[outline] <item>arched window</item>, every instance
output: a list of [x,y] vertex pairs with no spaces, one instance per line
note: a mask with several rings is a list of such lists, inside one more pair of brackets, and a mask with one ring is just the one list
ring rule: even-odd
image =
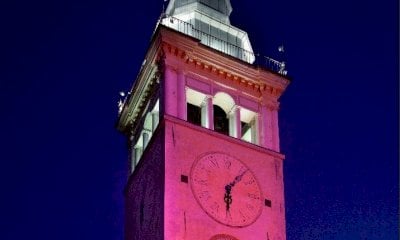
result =
[[222,133],[226,135],[235,136],[235,131],[236,127],[235,122],[235,111],[236,111],[234,99],[226,93],[222,92],[218,92],[213,99],[214,109],[213,107],[214,115],[214,130],[218,132]]
[[187,109],[187,121],[198,126],[209,127],[208,123],[207,104],[207,97],[205,94],[189,88],[188,87],[186,91]]

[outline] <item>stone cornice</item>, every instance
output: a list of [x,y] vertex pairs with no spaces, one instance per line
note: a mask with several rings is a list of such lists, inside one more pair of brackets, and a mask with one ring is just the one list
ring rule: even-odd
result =
[[163,26],[160,26],[161,30],[161,46],[164,52],[167,56],[171,56],[177,60],[193,66],[203,71],[213,74],[219,78],[226,80],[232,84],[237,86],[239,85],[253,91],[259,92],[259,94],[267,94],[277,99],[278,99],[289,84],[289,80],[285,77],[262,68],[254,66],[206,46],[201,44],[199,40],[183,34]]
[[142,66],[132,87],[127,97],[122,110],[119,116],[117,123],[117,128],[121,131],[127,133],[133,126],[144,107],[146,102],[151,94],[152,90],[155,86],[159,84],[159,79],[160,75],[158,67],[158,63],[160,56],[159,51],[160,53],[160,38],[156,35],[152,40],[152,41]]

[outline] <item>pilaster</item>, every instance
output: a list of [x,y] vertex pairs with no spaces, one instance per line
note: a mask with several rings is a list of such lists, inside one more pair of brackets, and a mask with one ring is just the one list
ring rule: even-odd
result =
[[177,81],[177,77],[178,75],[176,70],[173,66],[166,64],[165,67],[164,89],[164,95],[163,93],[164,101],[164,108],[165,114],[176,117],[177,116],[178,116],[177,102],[178,96]]
[[214,130],[214,118],[213,101],[213,96],[209,95],[207,95],[205,101],[205,102],[207,109],[207,119],[208,123],[206,127],[209,129]]
[[280,142],[279,135],[278,112],[279,107],[276,107],[272,109],[272,130],[273,134],[272,139],[273,137],[273,149],[278,152],[280,151]]
[[185,73],[183,70],[179,69],[178,71],[177,78],[177,104],[178,118],[179,118],[186,121],[187,120],[186,103],[186,89],[185,85],[186,78]]
[[278,117],[278,106],[279,106],[277,102],[267,102],[262,104],[261,109],[261,123],[262,125],[261,130],[261,145],[269,149],[271,149],[279,152],[279,140]]

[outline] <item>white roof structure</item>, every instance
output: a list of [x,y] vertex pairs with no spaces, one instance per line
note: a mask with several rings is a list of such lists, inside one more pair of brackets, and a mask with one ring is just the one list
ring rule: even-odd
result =
[[183,33],[199,39],[203,44],[249,63],[253,63],[255,58],[250,41],[246,32],[231,25],[230,22],[229,17],[232,11],[230,0],[171,0],[166,10],[166,18],[162,19],[161,24],[165,25]]

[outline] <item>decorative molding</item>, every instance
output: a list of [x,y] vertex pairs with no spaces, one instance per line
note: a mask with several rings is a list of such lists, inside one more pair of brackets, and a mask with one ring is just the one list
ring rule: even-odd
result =
[[[210,56],[202,58],[205,55],[196,56],[188,50],[180,49],[172,43],[166,41],[162,41],[162,48],[166,53],[182,62],[192,66],[196,69],[198,69],[216,76],[220,79],[230,82],[231,84],[238,85],[247,89],[248,90],[260,93],[265,92],[274,97],[279,98],[283,92],[289,81],[281,76],[276,76],[275,74],[267,72],[258,68],[246,66],[246,69],[252,69],[254,77],[247,77],[231,69],[238,70],[238,67],[232,66],[230,68],[221,66],[223,62],[228,65],[229,60],[236,66],[238,60],[234,61],[226,59],[231,57],[223,56],[226,61],[222,61],[219,59],[213,59],[214,63],[210,61]],[[266,80],[270,80],[272,79],[275,84],[267,84]],[[201,44],[197,44],[196,47],[197,52],[201,51],[199,45]],[[214,53],[210,55],[218,55]],[[208,48],[206,51],[210,51]],[[263,75],[262,72],[266,72]],[[242,64],[248,64],[244,63],[239,63]]]

